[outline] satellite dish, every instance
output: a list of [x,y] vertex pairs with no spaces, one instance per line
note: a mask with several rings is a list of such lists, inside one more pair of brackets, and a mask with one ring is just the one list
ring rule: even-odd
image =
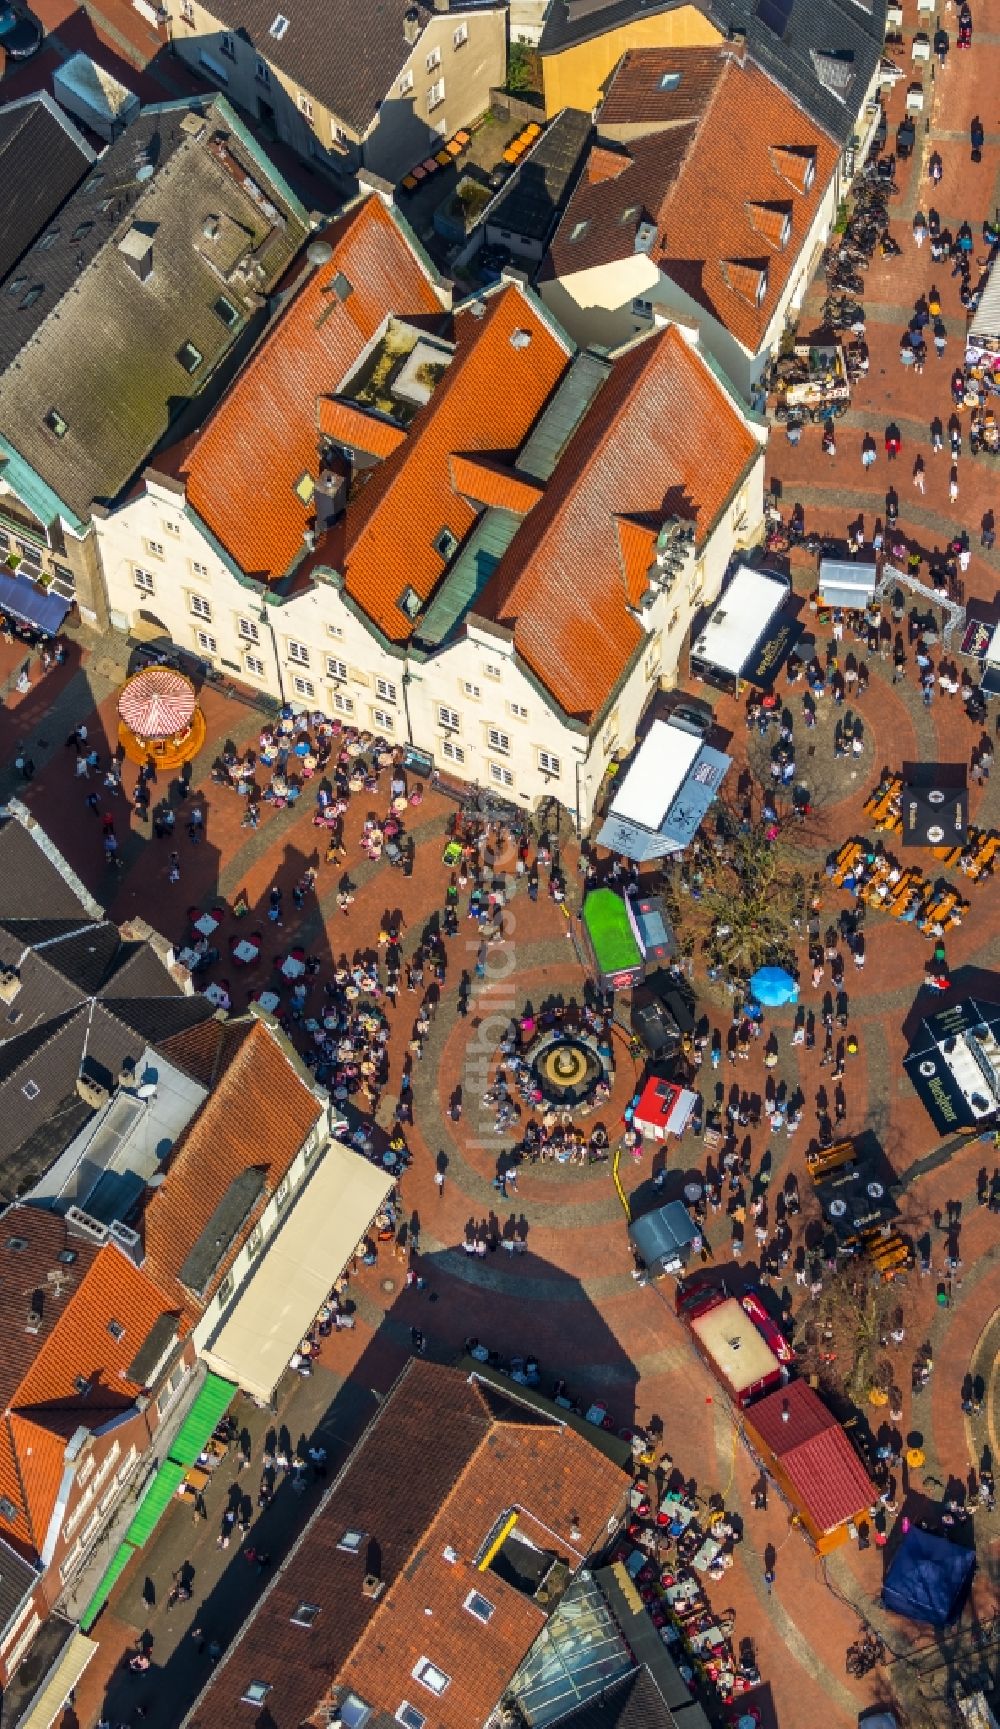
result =
[[333,248],[328,242],[321,239],[316,239],[309,243],[306,255],[309,262],[313,266],[318,267],[330,262],[333,257]]
[[150,1099],[155,1097],[157,1092],[157,1088],[155,1083],[147,1082],[137,1088],[137,1097],[144,1099]]
[[146,163],[139,167],[136,171],[135,177],[138,182],[145,183],[149,181],[153,176],[155,171],[152,164]]

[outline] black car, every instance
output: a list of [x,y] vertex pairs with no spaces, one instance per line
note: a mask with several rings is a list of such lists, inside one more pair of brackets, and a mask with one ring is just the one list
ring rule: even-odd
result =
[[26,60],[37,52],[43,42],[43,30],[41,24],[30,14],[18,11],[8,4],[0,4],[0,46],[12,60]]

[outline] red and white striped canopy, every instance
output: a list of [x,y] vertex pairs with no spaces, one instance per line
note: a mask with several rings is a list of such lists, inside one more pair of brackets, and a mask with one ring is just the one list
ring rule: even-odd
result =
[[164,739],[187,729],[190,725],[196,706],[195,690],[189,679],[172,668],[154,665],[144,669],[128,680],[121,693],[118,708],[119,717],[135,735],[143,739]]

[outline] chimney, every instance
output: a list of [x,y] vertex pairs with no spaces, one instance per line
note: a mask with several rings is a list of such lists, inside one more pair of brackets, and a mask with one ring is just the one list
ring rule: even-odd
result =
[[366,1573],[363,1580],[362,1589],[362,1594],[371,1601],[376,1601],[384,1589],[384,1582],[378,1575],[371,1573]]
[[403,24],[404,38],[408,46],[413,47],[418,40],[421,33],[420,15],[418,8],[414,6],[409,9],[404,16]]

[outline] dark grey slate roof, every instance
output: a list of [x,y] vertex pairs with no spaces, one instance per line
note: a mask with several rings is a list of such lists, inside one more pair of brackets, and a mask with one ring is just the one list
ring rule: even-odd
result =
[[263,1192],[266,1181],[266,1167],[251,1167],[242,1171],[235,1177],[189,1252],[178,1273],[179,1281],[196,1296],[202,1297],[214,1274]]
[[[210,14],[252,42],[261,56],[300,85],[357,134],[364,135],[376,120],[380,104],[388,97],[412,50],[404,37],[403,20],[408,11],[416,9],[421,30],[431,16],[431,8],[413,0],[338,0],[207,0]],[[288,19],[288,27],[279,40],[269,33],[278,15]]]
[[507,230],[526,239],[546,243],[551,236],[574,183],[592,128],[590,116],[579,110],[569,108],[562,111],[544,132],[535,147],[520,164],[484,218],[489,226]]
[[129,1366],[127,1372],[128,1379],[136,1386],[145,1386],[151,1374],[157,1367],[178,1334],[178,1314],[166,1312],[160,1315]]
[[[163,439],[180,435],[179,418],[260,319],[262,302],[282,277],[306,235],[304,216],[226,102],[220,97],[148,108],[98,160],[84,182],[0,285],[0,435],[79,519],[86,519],[93,500],[114,500]],[[235,322],[225,320],[215,308],[223,295],[240,315]],[[136,257],[140,234],[153,242],[146,262]]]
[[0,185],[4,189],[0,207],[0,278],[5,277],[82,180],[95,154],[49,94],[40,94],[0,107]]
[[602,1698],[593,1700],[559,1720],[567,1729],[680,1729],[678,1718],[672,1713],[647,1668],[642,1667],[607,1688]]
[[[836,140],[846,144],[855,129],[859,111],[883,51],[887,0],[704,0],[703,9],[725,36],[744,35],[750,56],[771,76]],[[602,34],[633,19],[676,9],[682,0],[650,0],[553,0],[542,31],[541,53],[550,54]]]
[[0,1634],[4,1630],[37,1577],[35,1569],[0,1538]]
[[10,818],[0,821],[0,921],[7,923],[16,919],[59,918],[91,921],[91,916],[71,885],[28,830],[19,821]]

